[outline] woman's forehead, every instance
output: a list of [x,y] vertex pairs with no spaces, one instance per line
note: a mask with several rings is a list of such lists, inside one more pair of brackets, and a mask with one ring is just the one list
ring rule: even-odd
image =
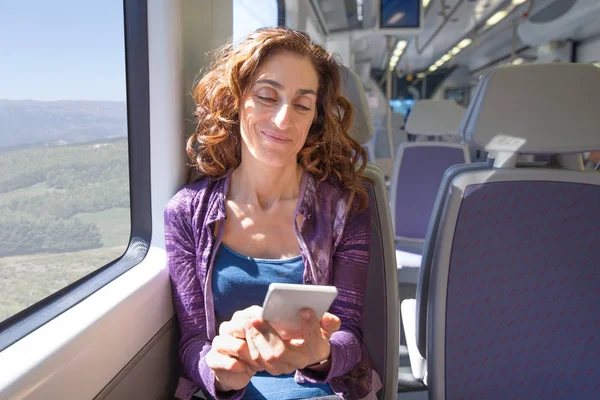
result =
[[261,66],[258,70],[254,80],[254,84],[261,82],[274,83],[277,89],[295,90],[300,89],[318,91],[319,83],[318,74],[311,61],[308,57],[303,56],[292,53],[281,53],[269,57]]

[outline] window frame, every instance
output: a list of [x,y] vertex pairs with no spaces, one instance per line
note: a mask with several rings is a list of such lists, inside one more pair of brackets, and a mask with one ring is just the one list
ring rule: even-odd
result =
[[285,4],[285,0],[275,0],[277,1],[278,11],[278,26],[285,27],[286,25],[286,19]]
[[0,352],[88,297],[142,261],[148,252],[152,235],[150,158],[150,112],[149,81],[148,22],[148,1],[123,0],[126,85],[126,95],[130,196],[130,208],[131,230],[128,246],[123,255],[18,313],[0,323]]

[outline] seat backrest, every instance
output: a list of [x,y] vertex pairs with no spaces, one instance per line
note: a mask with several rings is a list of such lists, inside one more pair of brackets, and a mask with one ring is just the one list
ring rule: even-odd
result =
[[415,328],[416,342],[418,350],[424,358],[427,354],[427,315],[430,280],[431,265],[435,248],[438,228],[442,215],[443,207],[450,185],[456,175],[466,172],[491,169],[491,166],[485,163],[471,163],[473,164],[457,165],[449,168],[444,175],[441,182],[432,211],[422,252],[422,258],[417,283],[415,316],[416,314]]
[[459,128],[465,113],[465,109],[452,100],[429,100],[420,100],[415,103],[412,108],[405,127],[406,132],[413,135],[436,136],[454,136],[458,137]]
[[[600,126],[600,116],[588,102],[596,104],[600,86],[600,68],[577,64],[537,64],[533,66],[509,66],[492,70],[481,80],[461,130],[463,137],[481,145],[494,157],[494,168],[455,172],[444,194],[439,195],[441,211],[432,256],[428,295],[427,350],[430,398],[596,398],[599,390],[597,368],[600,344],[596,338],[600,316],[600,273],[596,270],[600,259],[600,247],[597,243],[600,223],[600,174],[582,170],[581,152],[600,147],[595,127]],[[554,168],[516,164],[519,152],[530,154],[555,154],[559,165]],[[558,119],[558,114],[578,117],[569,119],[570,130]],[[548,125],[547,117],[557,123]],[[586,83],[571,84],[580,79]],[[515,100],[521,107],[514,107]]]
[[373,164],[369,164],[364,174],[375,183],[369,186],[369,201],[371,205],[372,228],[371,235],[371,249],[367,289],[364,300],[365,308],[363,315],[363,329],[365,342],[384,386],[378,398],[383,399],[395,399],[397,390],[399,331],[399,310],[396,263],[392,228],[384,175],[380,168]]
[[[365,307],[363,314],[363,330],[365,342],[384,387],[377,395],[378,399],[386,400],[396,399],[398,374],[399,310],[396,263],[392,227],[384,175],[380,168],[371,163],[366,167],[365,176],[374,182],[368,185],[369,193],[369,202],[372,214],[371,249],[367,288],[364,301]],[[373,136],[373,127],[370,121],[368,105],[362,84],[357,74],[343,66],[343,81],[346,85],[342,92],[355,107],[354,128],[349,132],[363,145]]]
[[[387,126],[386,127],[385,120],[383,124],[375,127],[375,134],[373,140],[373,148],[376,159],[390,159],[392,155],[390,149],[390,145]],[[407,142],[406,132],[396,125],[392,125],[391,129],[392,141],[392,150],[395,154],[396,150],[401,143]]]
[[[402,143],[398,148],[395,160],[392,179],[391,200],[395,239],[404,245],[422,247],[424,242],[433,206],[444,172],[453,165],[470,163],[470,154],[467,146],[459,143],[431,142],[418,142]],[[406,129],[411,135],[439,137],[450,135],[458,137],[458,131],[465,109],[450,100],[422,100],[415,103],[408,118]]]
[[395,160],[391,191],[392,219],[394,226],[394,236],[397,241],[422,246],[425,239],[432,210],[444,172],[454,165],[470,163],[470,157],[467,146],[460,144],[437,142],[411,142],[401,144],[398,149]]

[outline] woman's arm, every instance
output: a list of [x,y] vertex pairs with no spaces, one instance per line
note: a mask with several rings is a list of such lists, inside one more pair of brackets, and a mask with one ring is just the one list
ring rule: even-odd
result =
[[[196,253],[194,235],[192,227],[191,194],[183,189],[168,204],[164,212],[165,232],[165,242],[175,310],[178,317],[181,334],[179,349],[179,357],[185,375],[200,387],[204,391],[219,400],[220,396],[216,393],[214,372],[208,366],[206,362],[206,355],[211,349],[211,343],[208,339],[206,314],[202,287],[196,273]],[[244,389],[235,393],[228,393],[227,399],[238,399],[243,395]]]
[[362,323],[362,314],[367,281],[367,274],[369,265],[371,238],[371,223],[370,210],[368,206],[364,211],[350,215],[333,256],[333,285],[337,287],[339,293],[329,312],[340,318],[341,322],[341,329],[331,335],[330,341],[331,355],[329,369],[324,377],[325,372],[318,374],[305,369],[299,372],[310,382],[326,382],[333,378],[345,375],[360,361],[363,338]]

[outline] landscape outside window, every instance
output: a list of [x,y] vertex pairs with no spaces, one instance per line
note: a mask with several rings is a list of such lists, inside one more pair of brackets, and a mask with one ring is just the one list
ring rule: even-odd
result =
[[[101,2],[82,2],[75,0],[59,0],[52,2],[39,0],[32,2],[4,2],[0,4],[0,74],[2,81],[0,88],[0,322],[5,320],[121,256],[127,248],[130,236],[130,213],[123,3],[119,0],[108,0]],[[238,40],[258,27],[277,25],[277,0],[234,0],[234,40]]]
[[130,215],[123,9],[123,1],[84,2],[65,0],[49,2],[39,0],[32,2],[1,2],[0,7],[0,74],[2,81],[0,88],[0,320],[4,320],[114,260],[124,253],[130,237]]

